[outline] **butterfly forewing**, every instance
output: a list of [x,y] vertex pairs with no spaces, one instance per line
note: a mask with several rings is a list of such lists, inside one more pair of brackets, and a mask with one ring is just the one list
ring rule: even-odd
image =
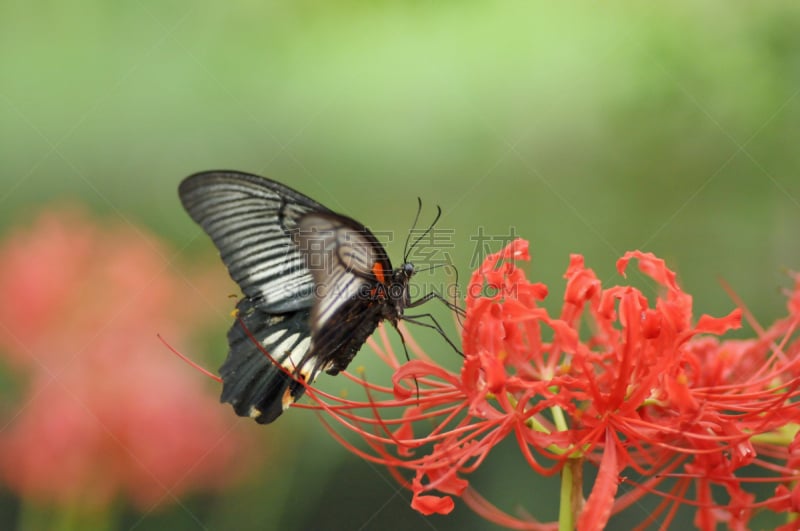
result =
[[184,206],[191,216],[210,236],[219,250],[232,278],[253,302],[267,311],[277,313],[311,307],[313,301],[313,280],[303,258],[291,240],[291,233],[296,230],[300,219],[311,211],[330,212],[327,208],[279,183],[248,174],[231,172],[207,172],[194,175],[184,180],[178,191]]
[[385,282],[384,272],[391,272],[391,265],[383,248],[372,233],[357,221],[335,214],[311,213],[301,219],[293,238],[298,249],[304,257],[314,279],[316,302],[312,310],[311,329],[315,332],[323,328],[347,301],[360,300],[362,304],[369,302],[376,296],[376,287]]
[[293,237],[297,247],[304,256],[314,279],[315,287],[315,303],[311,310],[310,319],[313,352],[322,368],[334,374],[346,367],[385,314],[385,283],[391,271],[391,265],[383,247],[371,232],[358,222],[337,214],[314,212],[303,217]]

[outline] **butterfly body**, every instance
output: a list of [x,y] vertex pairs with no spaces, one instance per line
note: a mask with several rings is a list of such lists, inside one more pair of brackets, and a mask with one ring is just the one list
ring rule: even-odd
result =
[[348,217],[336,213],[297,191],[271,180],[250,174],[228,171],[213,171],[196,174],[186,178],[179,187],[179,195],[186,210],[213,240],[232,278],[242,289],[244,296],[237,305],[237,317],[228,333],[229,353],[220,371],[223,382],[222,401],[231,403],[237,414],[254,418],[259,423],[270,423],[303,394],[306,383],[311,383],[322,370],[334,375],[345,369],[382,320],[397,324],[410,302],[408,286],[415,267],[407,262],[394,270],[382,245],[364,225]]

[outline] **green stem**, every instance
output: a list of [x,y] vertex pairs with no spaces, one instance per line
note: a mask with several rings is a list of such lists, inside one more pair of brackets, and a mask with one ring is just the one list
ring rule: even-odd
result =
[[573,531],[575,528],[575,516],[579,513],[582,502],[582,459],[568,459],[565,464],[562,470],[562,480],[560,492],[559,521],[559,531]]
[[568,428],[568,424],[566,419],[562,408],[557,406],[549,408],[553,416],[554,422],[559,432],[560,431],[566,431]]

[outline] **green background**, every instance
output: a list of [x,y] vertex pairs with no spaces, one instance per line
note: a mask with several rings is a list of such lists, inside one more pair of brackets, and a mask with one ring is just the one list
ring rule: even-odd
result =
[[[701,313],[726,314],[733,306],[717,280],[725,278],[764,325],[784,313],[785,270],[800,267],[800,177],[800,6],[789,0],[761,4],[723,1],[650,3],[440,2],[200,2],[147,0],[114,3],[87,0],[67,3],[0,0],[0,228],[28,223],[39,210],[68,199],[87,203],[95,214],[143,225],[172,243],[182,259],[215,262],[214,251],[180,207],[175,190],[182,177],[201,169],[232,168],[271,176],[374,228],[399,234],[386,247],[397,263],[420,196],[425,203],[424,220],[438,203],[444,211],[440,227],[453,230],[451,255],[464,280],[470,271],[476,232],[505,236],[511,229],[531,242],[530,278],[550,284],[549,308],[557,308],[569,253],[581,253],[605,283],[620,282],[613,265],[626,249],[642,249],[666,258]],[[120,529],[424,529],[492,529],[460,504],[452,516],[425,519],[408,509],[409,493],[397,490],[387,473],[348,454],[330,439],[311,412],[294,411],[272,426],[252,428],[271,455],[243,486],[214,497],[187,497],[184,508],[171,508],[143,517],[131,509],[123,512]],[[541,483],[513,459],[513,445],[501,447],[475,478],[482,491],[511,511],[517,503],[544,520],[555,518],[556,482]],[[224,321],[205,354],[213,367],[224,356]],[[0,516],[13,523],[18,499],[2,490]],[[420,334],[435,356],[453,357],[436,339]]]

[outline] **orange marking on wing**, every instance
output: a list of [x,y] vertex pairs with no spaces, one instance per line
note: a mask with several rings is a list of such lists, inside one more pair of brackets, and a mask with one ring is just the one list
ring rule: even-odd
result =
[[[282,399],[282,407],[284,411],[289,408],[292,404],[296,402],[296,398],[292,395],[291,388],[287,388],[284,392]],[[300,371],[295,377],[297,381],[305,384],[308,380],[308,372]]]
[[372,271],[375,276],[380,283],[385,283],[385,270],[380,262],[376,262],[372,267]]
[[291,390],[287,388],[284,393],[282,399],[282,408],[284,411],[290,407],[295,401],[291,393]]

